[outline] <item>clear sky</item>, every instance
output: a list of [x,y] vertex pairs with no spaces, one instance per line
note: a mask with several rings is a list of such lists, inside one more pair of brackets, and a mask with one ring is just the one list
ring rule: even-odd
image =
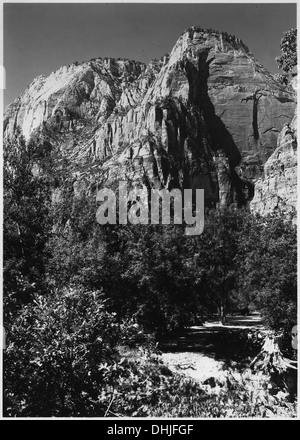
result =
[[273,73],[279,72],[274,58],[280,54],[280,41],[284,31],[296,26],[296,3],[190,3],[151,3],[124,4],[108,3],[5,3],[4,8],[4,65],[6,69],[6,90],[4,94],[4,102],[5,106],[17,97],[36,76],[42,74],[47,75],[61,66],[76,61],[80,62],[95,57],[123,57],[146,62],[153,58],[158,58],[171,50],[176,41],[185,29],[194,25],[228,32],[242,39],[258,61]]

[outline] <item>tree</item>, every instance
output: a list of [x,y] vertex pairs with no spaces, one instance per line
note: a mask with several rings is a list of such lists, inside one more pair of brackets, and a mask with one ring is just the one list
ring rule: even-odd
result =
[[202,280],[200,284],[200,289],[205,292],[205,299],[208,309],[212,311],[218,310],[220,322],[225,323],[227,314],[231,304],[232,298],[232,294],[236,286],[237,268],[234,262],[238,247],[238,232],[243,221],[243,211],[239,211],[235,209],[228,208],[222,209],[211,210],[206,214],[204,232],[198,238],[198,242],[195,250],[197,270],[201,273]]
[[51,233],[51,224],[50,205],[51,201],[50,190],[50,182],[45,174],[40,171],[38,164],[38,146],[32,142],[27,143],[17,130],[16,137],[4,143],[4,189],[3,256],[4,294],[4,314],[7,319],[14,309],[29,301],[33,292],[45,290],[45,263],[47,259],[46,244]]
[[87,289],[102,289],[109,302],[111,309],[117,313],[118,319],[133,317],[148,331],[161,335],[172,330],[182,329],[191,322],[196,308],[192,279],[188,274],[188,267],[185,263],[184,246],[184,227],[168,225],[99,225],[96,221],[96,213],[97,207],[95,198],[83,194],[81,197],[62,196],[61,201],[53,208],[56,227],[49,244],[52,254],[48,267],[48,276],[52,285],[59,287],[72,285],[81,286]]
[[271,329],[283,331],[289,333],[297,321],[297,238],[295,225],[274,215],[263,218],[249,216],[241,233],[238,252],[236,259],[239,261],[239,291],[248,301],[252,301],[262,313],[266,322]]
[[137,287],[137,297],[139,306],[137,316],[142,325],[149,331],[154,331],[158,336],[175,331],[183,331],[186,326],[192,324],[197,312],[197,300],[194,293],[193,284],[193,278],[189,276],[189,268],[186,261],[184,229],[178,225],[162,225],[158,226],[142,226],[138,229],[133,225],[134,234],[138,233],[137,239],[133,239],[128,249],[129,259],[129,265],[126,275],[131,278],[132,285]]
[[280,56],[276,58],[277,63],[279,64],[278,68],[282,69],[284,73],[280,77],[280,81],[287,86],[290,76],[294,77],[297,73],[296,69],[297,65],[297,29],[291,29],[285,32],[280,44],[281,54]]

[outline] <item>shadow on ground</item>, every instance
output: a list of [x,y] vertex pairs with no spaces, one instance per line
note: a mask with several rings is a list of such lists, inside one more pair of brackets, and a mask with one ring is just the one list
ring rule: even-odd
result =
[[162,352],[197,352],[213,358],[219,361],[223,361],[227,366],[231,366],[234,362],[238,363],[240,367],[246,366],[253,357],[260,351],[260,347],[249,343],[248,333],[255,331],[264,331],[260,315],[254,314],[247,316],[232,316],[228,317],[226,325],[222,325],[215,321],[205,323],[204,325],[191,327],[187,329],[185,333],[177,337],[165,339],[161,341],[159,347]]

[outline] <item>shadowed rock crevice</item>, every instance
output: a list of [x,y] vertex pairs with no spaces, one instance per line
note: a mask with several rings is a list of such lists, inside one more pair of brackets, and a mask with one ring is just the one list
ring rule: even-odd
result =
[[187,59],[185,63],[185,68],[189,84],[189,100],[198,107],[204,120],[206,126],[210,144],[213,151],[223,150],[226,154],[233,166],[237,166],[241,160],[241,155],[231,135],[222,121],[221,118],[216,115],[214,106],[209,96],[208,91],[209,66],[210,62],[207,61],[208,53],[207,51],[199,55],[198,66],[196,66]]
[[[281,86],[254,58],[244,44],[237,38],[216,31],[193,27],[184,32],[175,44],[169,56],[159,60],[153,60],[147,65],[130,60],[106,58],[99,58],[62,67],[47,77],[43,75],[37,77],[5,112],[5,138],[11,138],[19,125],[27,141],[32,137],[40,144],[48,137],[53,147],[51,156],[62,149],[69,162],[69,172],[80,180],[76,183],[89,191],[91,178],[94,187],[115,186],[117,181],[126,180],[130,186],[145,180],[153,187],[204,189],[206,206],[215,206],[218,202],[224,206],[234,202],[239,206],[245,205],[253,196],[253,185],[248,180],[256,181],[262,174],[263,166],[276,147],[277,135],[285,123],[290,122],[295,108],[293,91]],[[278,169],[284,176],[289,168],[285,166],[284,170]]]
[[255,93],[253,99],[253,123],[252,121],[253,127],[253,135],[255,140],[257,141],[259,140],[258,121],[258,105],[259,97],[257,97],[257,93]]
[[209,144],[213,152],[218,156],[221,151],[228,160],[228,169],[224,166],[220,166],[220,160],[217,160],[218,164],[217,169],[219,192],[219,202],[223,205],[229,204],[235,201],[240,206],[245,205],[253,196],[253,184],[240,178],[234,168],[241,163],[241,154],[232,137],[220,117],[216,115],[214,106],[209,96],[208,91],[209,66],[212,60],[207,61],[209,51],[205,51],[199,54],[197,66],[186,58],[184,65],[189,84],[189,98],[199,109],[202,119],[202,126],[205,126],[205,130]]

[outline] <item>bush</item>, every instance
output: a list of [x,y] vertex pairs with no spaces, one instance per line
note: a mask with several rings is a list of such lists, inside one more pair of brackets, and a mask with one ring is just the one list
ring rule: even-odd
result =
[[4,376],[5,416],[50,416],[89,415],[102,412],[102,407],[98,400],[99,387],[103,380],[103,365],[115,362],[118,356],[115,347],[116,342],[120,337],[120,327],[113,314],[106,311],[102,296],[99,292],[85,292],[80,290],[71,289],[48,296],[36,296],[32,304],[24,306],[14,323],[7,330],[7,348],[4,354]]
[[128,362],[127,368],[130,372],[126,377],[122,376],[114,390],[109,394],[102,394],[108,408],[106,416],[135,417],[210,418],[233,418],[265,417],[269,418],[284,417],[296,417],[296,403],[288,403],[286,393],[282,392],[274,396],[270,395],[269,388],[270,383],[268,377],[255,375],[250,371],[239,373],[231,371],[223,382],[216,381],[215,386],[206,386],[190,378],[181,375],[168,372],[158,359],[153,356],[137,362]]

